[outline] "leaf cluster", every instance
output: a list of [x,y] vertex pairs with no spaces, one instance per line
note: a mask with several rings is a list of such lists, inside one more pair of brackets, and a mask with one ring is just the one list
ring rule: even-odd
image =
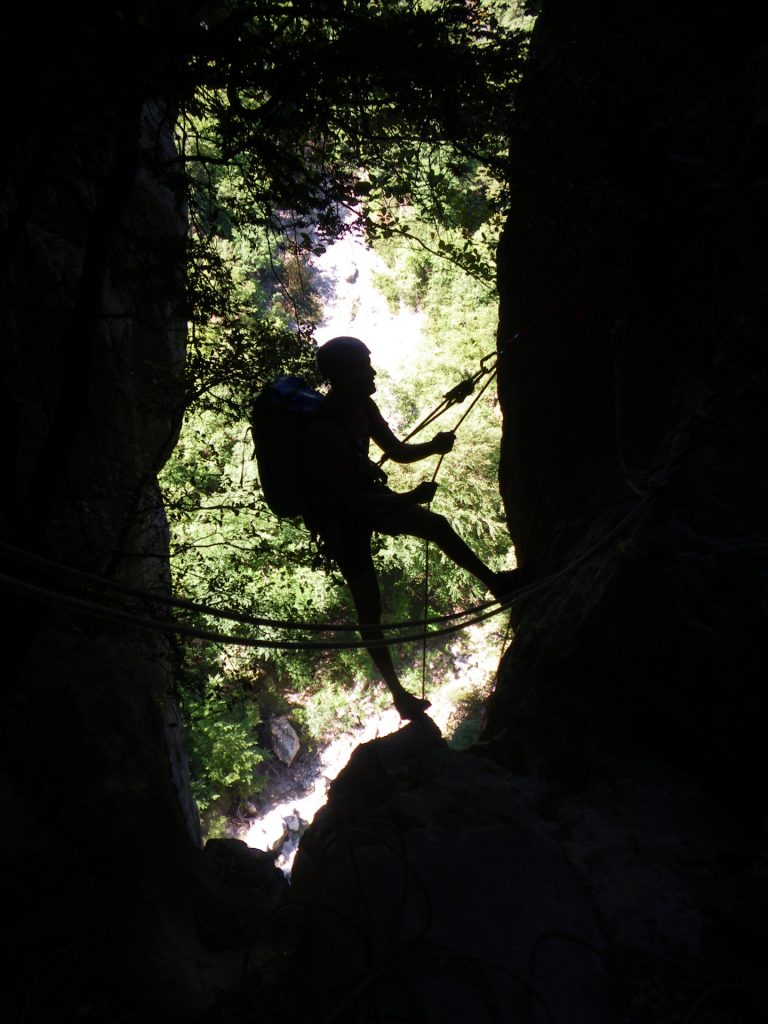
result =
[[195,87],[184,104],[181,130],[186,162],[207,169],[235,168],[240,183],[228,214],[234,223],[272,229],[277,210],[297,213],[308,250],[318,243],[309,228],[331,238],[349,229],[344,211],[359,210],[361,200],[381,224],[401,202],[416,202],[438,215],[449,205],[445,190],[446,175],[461,178],[466,161],[479,162],[504,179],[509,123],[527,37],[523,27],[505,16],[509,6],[490,0],[387,0],[294,0],[282,3],[241,0],[203,21],[189,55],[188,74]]
[[[185,73],[179,84],[180,112],[176,137],[187,180],[190,221],[188,276],[192,344],[188,367],[187,404],[228,401],[233,414],[243,409],[255,391],[278,372],[311,372],[311,341],[322,312],[314,293],[309,255],[321,253],[329,241],[349,231],[362,231],[367,238],[414,237],[405,210],[418,207],[420,218],[435,229],[434,250],[480,280],[492,281],[493,246],[504,207],[509,123],[527,40],[527,26],[514,5],[495,0],[286,0],[232,0],[226,5],[202,4],[184,26]],[[216,388],[226,382],[228,396]]]
[[246,697],[234,694],[231,684],[225,686],[221,676],[213,675],[208,679],[205,693],[186,692],[184,700],[193,794],[201,812],[205,812],[211,804],[223,797],[245,797],[255,792],[259,785],[254,771],[265,757],[257,743],[257,729],[260,719],[257,705]]

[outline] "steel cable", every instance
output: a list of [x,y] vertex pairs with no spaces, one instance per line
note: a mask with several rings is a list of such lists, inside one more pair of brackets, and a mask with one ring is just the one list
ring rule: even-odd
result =
[[433,638],[452,634],[496,615],[520,601],[544,591],[603,547],[650,503],[652,496],[650,492],[632,506],[622,519],[565,567],[533,583],[519,587],[505,600],[492,603],[463,623],[429,631],[365,641],[359,640],[289,641],[237,636],[203,629],[168,620],[155,619],[91,602],[29,583],[4,574],[0,575],[0,584],[13,592],[78,612],[159,632],[174,634],[211,642],[258,648],[293,650],[331,650],[368,648],[423,641],[424,637]]
[[432,617],[428,620],[406,620],[390,623],[363,624],[355,623],[340,623],[322,624],[293,620],[274,619],[267,617],[255,616],[229,608],[222,608],[172,595],[160,594],[81,570],[43,557],[0,541],[0,550],[52,574],[71,578],[93,587],[99,587],[152,603],[200,613],[215,618],[232,621],[261,628],[294,629],[310,632],[357,632],[360,628],[379,627],[386,630],[413,628],[454,621],[477,613],[490,607],[495,601],[486,601],[462,610]]

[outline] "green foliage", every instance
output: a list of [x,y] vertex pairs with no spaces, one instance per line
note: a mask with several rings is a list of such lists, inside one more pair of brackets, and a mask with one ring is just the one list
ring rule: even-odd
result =
[[[452,262],[438,255],[432,230],[419,219],[416,211],[409,211],[411,238],[392,238],[374,243],[391,271],[376,278],[394,308],[399,308],[401,303],[425,314],[424,346],[411,357],[419,371],[389,387],[387,394],[393,428],[402,435],[409,430],[446,391],[478,368],[481,357],[495,350],[496,292]],[[497,486],[501,418],[492,386],[461,425],[453,451],[444,458],[438,477],[439,489],[433,505],[483,559],[499,568],[507,567],[508,537]],[[435,552],[430,556],[435,610],[477,600],[477,584]],[[386,542],[382,556],[392,570],[399,566],[404,575],[423,558],[423,544],[398,540]],[[402,490],[412,478],[415,468],[387,465],[392,487]],[[452,427],[470,403],[467,399],[424,434]],[[430,475],[437,463],[437,459],[418,465],[419,477]]]
[[[292,327],[283,305],[267,295],[257,284],[259,278],[268,278],[273,272],[264,265],[265,254],[249,244],[238,235],[231,242],[212,236],[199,244],[197,261],[191,264],[190,281],[202,282],[192,297],[194,313],[186,364],[186,408],[218,409],[231,420],[243,420],[256,394],[279,373],[292,372],[311,377],[314,372],[313,351],[309,341]],[[215,301],[217,290],[223,299],[214,314],[207,304]],[[216,253],[215,277],[210,276],[210,252]]]
[[186,27],[189,59],[177,135],[187,174],[192,228],[190,294],[193,319],[202,330],[213,313],[234,336],[232,346],[249,333],[235,297],[247,294],[226,276],[231,245],[242,250],[237,257],[262,269],[251,280],[250,301],[270,310],[277,322],[308,333],[319,314],[301,255],[321,252],[328,240],[357,227],[370,238],[408,232],[400,214],[404,205],[418,207],[422,220],[460,231],[460,238],[440,240],[440,251],[474,273],[486,272],[488,260],[468,240],[504,209],[509,123],[530,27],[516,4],[482,0],[468,4],[452,0],[353,0],[320,4],[313,0],[291,0],[276,6],[260,0],[236,0]]
[[203,825],[204,823],[203,836],[204,842],[210,839],[225,838],[228,836],[228,819],[226,815],[211,812],[202,815]]
[[485,701],[489,694],[474,690],[464,695],[457,701],[454,715],[449,725],[449,731],[447,741],[450,748],[456,750],[467,750],[476,740],[479,733]]
[[311,0],[296,0],[278,5],[242,0],[222,9],[191,42],[190,76],[200,87],[185,107],[184,132],[195,156],[210,173],[219,160],[236,165],[247,186],[247,201],[230,209],[230,219],[252,221],[252,207],[268,225],[276,208],[319,217],[320,227],[331,232],[339,226],[337,203],[352,203],[365,195],[386,202],[421,197],[421,206],[439,187],[439,169],[431,168],[423,156],[447,141],[454,142],[457,156],[473,154],[489,165],[503,164],[514,87],[518,78],[525,35],[520,25],[506,16],[509,6],[493,0],[465,4],[450,0],[356,0],[320,4]]
[[254,774],[255,767],[263,761],[264,753],[258,748],[256,730],[260,720],[258,709],[254,702],[245,696],[232,694],[231,685],[223,675],[213,675],[208,678],[205,691],[200,695],[190,692],[184,695],[183,707],[189,742],[189,753],[193,794],[201,812],[205,812],[212,803],[223,796],[246,796],[258,789],[258,781]]
[[[362,682],[350,684],[330,675],[322,686],[311,693],[303,703],[298,718],[307,736],[320,743],[327,742],[333,738],[353,730],[361,725],[363,716],[386,708],[389,704],[389,699],[382,688],[374,688],[369,680],[364,677]],[[371,675],[370,668],[366,674]]]

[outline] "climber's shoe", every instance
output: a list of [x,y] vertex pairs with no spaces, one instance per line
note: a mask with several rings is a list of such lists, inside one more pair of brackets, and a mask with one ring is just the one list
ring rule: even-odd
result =
[[520,585],[519,573],[519,569],[513,569],[496,573],[494,583],[489,588],[495,600],[503,602],[509,598]]
[[416,720],[424,717],[426,710],[432,705],[429,700],[419,698],[405,691],[394,700],[395,707],[403,720]]

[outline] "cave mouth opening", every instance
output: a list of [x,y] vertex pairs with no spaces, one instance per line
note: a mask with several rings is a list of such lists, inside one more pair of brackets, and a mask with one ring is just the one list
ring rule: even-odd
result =
[[[377,401],[400,438],[497,344],[496,249],[507,209],[509,122],[534,20],[525,3],[432,4],[427,18],[419,5],[385,4],[373,14],[332,7],[307,19],[301,4],[267,9],[258,0],[193,27],[183,93],[173,109],[173,173],[182,161],[187,221],[186,308],[190,314],[182,430],[159,479],[170,530],[170,573],[174,590],[199,602],[284,621],[341,622],[355,618],[338,574],[318,572],[314,547],[301,524],[273,518],[262,500],[248,416],[257,393],[281,374],[295,374],[320,387],[314,356],[316,345],[338,334],[363,337],[379,373]],[[225,835],[269,786],[272,721],[288,715],[306,745],[327,746],[341,724],[353,726],[360,711],[357,684],[378,688],[364,652],[343,652],[333,661],[304,652],[238,650],[236,643],[207,652],[185,645],[179,685],[192,782],[205,836]],[[440,478],[436,507],[495,573],[515,567],[498,487],[500,409],[492,388],[468,420]],[[429,594],[424,598],[425,551],[419,543],[386,538],[374,552],[391,621],[413,621],[477,604],[483,597],[439,555],[431,560]],[[480,644],[479,659],[494,664],[465,673],[484,677],[456,694],[456,715],[495,674],[501,637],[495,624],[458,642],[432,643],[421,674],[418,649],[397,650],[396,668],[411,695],[458,671]],[[407,468],[387,466],[393,490],[409,490],[417,481]],[[373,48],[390,55],[385,63],[359,59]],[[369,712],[376,716],[387,708],[381,694]],[[202,613],[199,624],[216,628]]]
[[[300,219],[307,245],[261,250],[243,232],[233,267],[244,281],[255,319],[272,310],[280,329],[268,335],[269,359],[264,362],[264,339],[243,345],[221,366],[218,353],[227,345],[227,324],[214,319],[198,337],[203,357],[190,366],[205,400],[190,405],[178,443],[161,475],[161,484],[171,529],[171,565],[175,588],[205,600],[215,582],[217,603],[287,619],[350,621],[355,615],[337,572],[318,572],[315,553],[301,523],[276,520],[263,503],[247,420],[254,384],[290,369],[317,386],[313,346],[341,333],[362,336],[378,371],[376,400],[398,436],[405,436],[416,421],[496,347],[497,306],[490,259],[483,271],[462,265],[437,246],[434,223],[415,204],[400,206],[409,230],[401,237],[365,233],[352,210],[338,214],[346,230],[331,238],[319,226]],[[361,711],[358,683],[380,693],[365,713],[376,718],[386,710],[385,696],[364,654],[353,652],[330,662],[286,652],[261,656],[232,648],[208,656],[195,649],[182,671],[182,696],[194,788],[205,836],[249,836],[262,850],[284,825],[308,820],[299,808],[283,808],[279,795],[268,805],[257,787],[271,793],[277,764],[270,733],[272,720],[288,716],[307,746],[326,749],[335,738],[341,721],[354,734]],[[497,483],[501,418],[494,389],[487,389],[465,423],[461,404],[432,429],[462,424],[455,451],[448,456],[440,478],[437,506],[497,572],[515,566]],[[455,694],[450,711],[468,738],[479,694],[487,695],[497,668],[505,622],[468,627],[465,636],[397,652],[398,670],[408,691],[418,693],[424,680],[429,691]],[[425,549],[416,539],[382,538],[376,554],[389,619],[420,621],[424,615]],[[432,555],[428,615],[442,614],[477,605],[486,595],[439,555]],[[496,212],[488,208],[488,218],[470,225],[480,252],[490,253],[489,239],[501,228]],[[488,189],[477,166],[463,177],[453,174],[453,188],[476,198]],[[407,491],[418,478],[410,467],[386,466],[392,488]],[[281,228],[296,234],[297,214],[281,213]],[[212,373],[220,383],[205,387],[205,373]],[[247,824],[266,816],[264,825]]]

